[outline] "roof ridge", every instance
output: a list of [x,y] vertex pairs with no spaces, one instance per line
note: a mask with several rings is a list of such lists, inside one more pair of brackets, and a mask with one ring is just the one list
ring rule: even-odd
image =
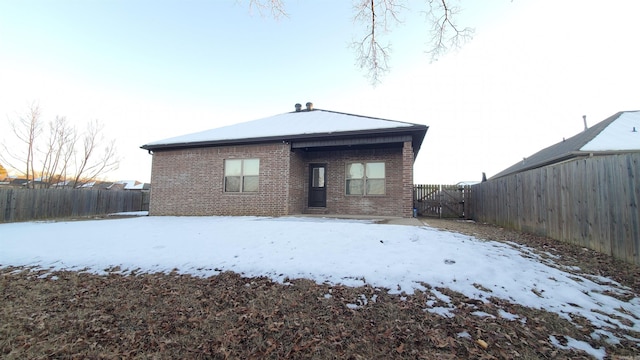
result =
[[380,120],[399,123],[404,124],[417,125],[414,123],[384,118],[365,115],[356,114],[338,111],[323,109],[313,108],[315,109],[309,110],[302,110],[298,112],[294,111],[289,113],[298,113],[307,112],[320,111],[338,114],[358,117],[371,119],[376,120]]

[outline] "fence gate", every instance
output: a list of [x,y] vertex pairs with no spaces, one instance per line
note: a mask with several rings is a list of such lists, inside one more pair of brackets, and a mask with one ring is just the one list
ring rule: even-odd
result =
[[414,185],[414,206],[419,216],[446,218],[461,218],[465,217],[465,197],[468,197],[468,192],[471,187],[456,185]]

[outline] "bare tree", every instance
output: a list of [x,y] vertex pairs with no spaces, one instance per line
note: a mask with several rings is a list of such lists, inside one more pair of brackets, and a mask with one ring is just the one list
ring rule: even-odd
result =
[[106,141],[102,133],[104,126],[97,120],[89,123],[83,137],[83,144],[82,151],[79,156],[76,153],[76,169],[74,179],[74,184],[80,184],[81,181],[88,182],[94,180],[100,175],[117,169],[119,165],[119,160],[116,153],[115,144],[115,140]]
[[74,127],[69,124],[66,118],[57,116],[54,121],[49,123],[49,138],[45,149],[43,152],[41,177],[46,178],[46,188],[64,181],[67,177],[71,160],[74,152],[75,145],[77,141],[77,133]]
[[[44,141],[39,141],[43,126],[39,106],[33,102],[28,112],[17,121],[9,121],[13,134],[24,146],[22,151],[14,151],[8,147],[5,141],[2,146],[4,151],[0,152],[0,159],[11,168],[18,169],[25,168],[24,174],[28,180],[27,187],[33,188],[37,174],[41,179],[40,185],[46,187],[67,180],[73,180],[74,186],[87,182],[118,168],[119,160],[116,151],[115,140],[107,141],[103,134],[104,126],[97,120],[89,123],[85,132],[79,137],[75,127],[71,126],[65,117],[57,117],[49,123],[49,137]],[[36,173],[36,163],[39,171]]]
[[[384,75],[391,69],[389,64],[391,48],[391,43],[381,41],[384,35],[390,32],[392,26],[400,22],[401,12],[415,10],[407,8],[406,0],[352,0],[355,14],[354,21],[363,23],[366,29],[364,35],[350,45],[355,50],[357,63],[366,73],[373,85],[378,84]],[[426,52],[430,54],[432,62],[452,48],[457,48],[472,38],[474,30],[468,27],[460,28],[455,21],[456,15],[460,13],[460,8],[452,4],[458,0],[424,0],[428,8],[422,11],[426,14],[426,22],[429,27],[429,39]],[[275,19],[288,16],[285,9],[284,0],[249,0],[250,9],[256,8],[261,15],[270,12]]]
[[7,165],[21,172],[27,180],[26,187],[33,187],[35,178],[34,162],[36,145],[36,140],[42,132],[42,128],[41,111],[38,103],[34,102],[29,105],[27,112],[19,117],[17,121],[9,120],[9,124],[12,132],[23,147],[9,148],[4,142],[3,147],[3,151],[0,157]]

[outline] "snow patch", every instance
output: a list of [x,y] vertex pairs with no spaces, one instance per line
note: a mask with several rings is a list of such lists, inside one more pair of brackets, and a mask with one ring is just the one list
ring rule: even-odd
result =
[[597,359],[603,360],[606,356],[606,352],[604,348],[600,348],[596,349],[592,347],[589,343],[582,341],[577,340],[567,336],[563,336],[566,338],[567,345],[562,345],[559,340],[555,336],[551,335],[549,338],[552,344],[560,349],[566,350],[570,350],[572,349],[586,352],[587,353]]

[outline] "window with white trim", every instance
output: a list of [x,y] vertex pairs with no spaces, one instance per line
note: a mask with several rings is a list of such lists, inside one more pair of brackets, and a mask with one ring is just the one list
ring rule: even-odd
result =
[[386,182],[385,166],[385,162],[365,162],[361,163],[351,163],[346,165],[346,195],[385,195],[385,180]]
[[226,159],[224,163],[224,191],[232,193],[235,192],[241,193],[248,192],[257,192],[259,183],[259,159]]

